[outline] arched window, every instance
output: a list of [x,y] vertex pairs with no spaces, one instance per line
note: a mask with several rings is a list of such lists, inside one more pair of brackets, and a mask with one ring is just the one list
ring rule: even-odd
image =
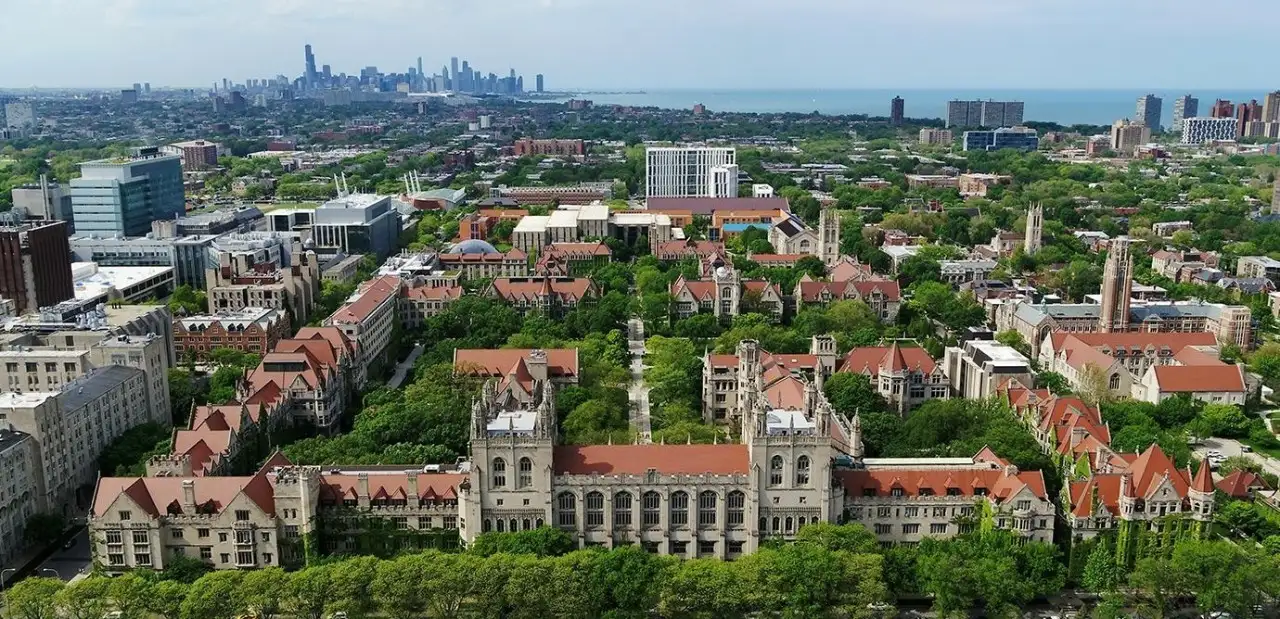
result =
[[542,528],[545,524],[543,519],[542,518],[538,518],[535,522],[535,528]]
[[576,496],[569,492],[562,492],[558,497],[557,503],[558,509],[558,524],[562,527],[576,527]]
[[738,528],[744,526],[745,502],[745,494],[740,491],[732,491],[727,496],[727,505],[726,524],[731,527]]
[[670,524],[674,526],[688,526],[688,518],[689,498],[688,494],[682,491],[677,491],[671,495],[669,500],[670,512]]
[[496,531],[500,533],[505,531],[505,521],[501,519],[496,519]]
[[493,488],[504,488],[506,484],[505,475],[505,461],[501,458],[494,458],[492,466],[492,484]]
[[601,527],[604,523],[604,495],[599,492],[590,492],[585,497],[585,523],[587,527]]
[[784,461],[781,455],[774,455],[770,462],[770,473],[769,486],[781,486],[783,482]]
[[793,523],[793,518],[789,516],[785,518],[785,532],[789,534],[794,532]]
[[717,496],[715,492],[711,491],[704,491],[699,495],[698,506],[698,523],[699,527],[709,527],[716,525],[717,516],[716,512],[717,508]]
[[527,531],[531,529],[531,520],[526,518],[522,520],[522,530]]
[[797,459],[796,468],[796,485],[801,487],[808,486],[810,478],[810,460],[808,456],[801,456]]
[[1117,373],[1110,377],[1109,385],[1109,389],[1113,390],[1117,390],[1120,388],[1121,376]]
[[653,491],[645,492],[642,498],[642,525],[646,527],[656,527],[660,525],[660,493]]
[[492,530],[492,523],[490,519],[484,519],[482,523],[482,532],[486,533]]
[[518,477],[517,488],[526,488],[532,485],[532,460],[528,457],[524,457],[519,460],[518,467]]
[[508,530],[515,533],[518,529],[518,523],[517,519],[513,518],[509,520],[509,526]]
[[781,521],[779,517],[776,516],[772,518],[772,531],[775,533],[779,533],[781,530]]
[[614,525],[615,528],[627,528],[631,527],[633,521],[632,516],[632,495],[628,492],[617,492],[613,497]]
[[768,527],[768,521],[766,517],[761,517],[759,520],[759,533],[763,534],[767,531]]

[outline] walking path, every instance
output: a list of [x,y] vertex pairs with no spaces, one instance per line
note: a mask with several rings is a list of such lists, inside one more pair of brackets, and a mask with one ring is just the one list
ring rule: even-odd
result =
[[397,365],[396,370],[388,385],[392,389],[398,389],[406,379],[414,367],[415,363],[418,358],[424,351],[424,346],[418,342],[407,357]]
[[631,405],[629,415],[631,426],[636,430],[640,443],[652,443],[649,397],[649,388],[645,383],[643,375],[644,368],[643,359],[645,352],[644,325],[641,319],[631,319],[628,324],[628,347],[632,356],[631,367],[632,380],[628,392]]

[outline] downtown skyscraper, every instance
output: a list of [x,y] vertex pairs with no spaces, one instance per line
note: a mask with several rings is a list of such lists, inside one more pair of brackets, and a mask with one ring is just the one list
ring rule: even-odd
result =
[[304,76],[305,87],[308,89],[315,89],[317,80],[316,62],[311,44],[306,44],[304,48],[305,63]]

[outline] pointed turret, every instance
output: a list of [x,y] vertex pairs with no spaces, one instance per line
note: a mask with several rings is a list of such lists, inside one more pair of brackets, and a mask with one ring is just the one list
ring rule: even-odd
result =
[[1215,490],[1214,484],[1209,463],[1205,460],[1201,465],[1192,482],[1190,488],[1193,491],[1208,494],[1212,494]]

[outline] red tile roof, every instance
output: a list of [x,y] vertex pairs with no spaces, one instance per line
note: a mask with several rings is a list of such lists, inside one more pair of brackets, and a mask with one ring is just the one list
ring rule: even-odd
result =
[[1178,497],[1186,497],[1191,475],[1188,470],[1178,469],[1174,463],[1157,444],[1153,444],[1132,462],[1126,474],[1131,476],[1130,492],[1132,497],[1147,498],[1157,489],[1163,479],[1169,479]]
[[205,509],[220,512],[242,495],[271,516],[275,513],[273,489],[265,474],[261,473],[248,477],[232,477],[210,476],[190,478],[172,477],[103,477],[99,479],[95,493],[92,513],[99,516],[104,514],[122,493],[127,495],[147,514],[154,517],[173,511],[181,511],[184,497],[183,486],[184,481],[192,482],[197,510]]
[[989,468],[960,467],[955,469],[924,468],[920,469],[894,468],[837,471],[836,475],[849,496],[864,496],[865,491],[872,490],[878,496],[890,496],[894,488],[901,489],[905,495],[914,496],[920,494],[921,489],[931,490],[934,495],[945,496],[951,488],[966,497],[978,496],[976,490],[983,489],[990,496],[1000,501],[1011,499],[1025,488],[1038,498],[1048,499],[1043,476],[1040,471],[1019,472],[1013,475],[1008,474],[1004,468],[994,464]]
[[655,257],[661,260],[669,260],[695,256],[702,257],[723,253],[725,249],[723,243],[708,241],[685,241],[677,240],[659,244],[652,252]]
[[349,356],[354,354],[357,344],[347,336],[341,329],[334,327],[302,327],[292,339],[297,340],[322,339],[329,342],[333,347]]
[[881,295],[890,300],[898,300],[902,297],[899,285],[896,281],[857,281],[849,280],[828,282],[822,281],[802,281],[797,284],[799,295],[804,302],[823,302],[824,292],[831,300],[867,299],[877,294]]
[[586,278],[575,278],[534,277],[530,278],[495,278],[488,289],[494,294],[508,301],[524,300],[531,301],[548,297],[555,297],[575,303],[594,294],[594,286],[591,280]]
[[357,299],[341,307],[329,318],[329,322],[337,324],[358,324],[369,318],[375,310],[390,299],[398,295],[402,282],[398,276],[383,276],[365,283],[361,288]]
[[1238,366],[1223,364],[1219,366],[1154,366],[1155,377],[1159,391],[1163,393],[1192,393],[1219,392],[1238,393],[1246,391],[1242,370]]
[[[456,373],[487,377],[503,377],[520,361],[527,358],[532,349],[456,349],[454,355],[454,367]],[[579,372],[578,349],[546,349],[548,377],[577,377]]]
[[879,376],[880,370],[900,371],[904,368],[929,374],[934,372],[936,363],[924,348],[901,348],[896,343],[890,347],[865,347],[852,349],[845,355],[838,371],[865,374],[874,378]]
[[651,468],[662,474],[707,474],[722,475],[745,474],[749,473],[749,459],[746,445],[738,444],[708,445],[670,445],[648,444],[637,445],[558,446],[554,448],[554,471],[561,475],[643,475]]
[[1215,488],[1232,497],[1239,499],[1246,499],[1250,497],[1252,489],[1271,489],[1267,481],[1251,471],[1243,470],[1238,470],[1231,473],[1217,483]]
[[[467,474],[455,473],[422,473],[417,475],[418,499],[429,500],[451,500],[457,498],[457,487],[467,478]],[[368,483],[368,495],[371,500],[408,499],[409,493],[408,482],[409,472],[372,472],[367,475]],[[327,474],[321,474],[320,496],[322,501],[338,503],[347,498],[356,499],[359,495],[359,474],[352,472]]]
[[433,300],[440,301],[452,301],[461,298],[464,292],[463,288],[459,285],[456,284],[447,286],[422,286],[414,288],[404,288],[402,295],[406,299],[429,301]]

